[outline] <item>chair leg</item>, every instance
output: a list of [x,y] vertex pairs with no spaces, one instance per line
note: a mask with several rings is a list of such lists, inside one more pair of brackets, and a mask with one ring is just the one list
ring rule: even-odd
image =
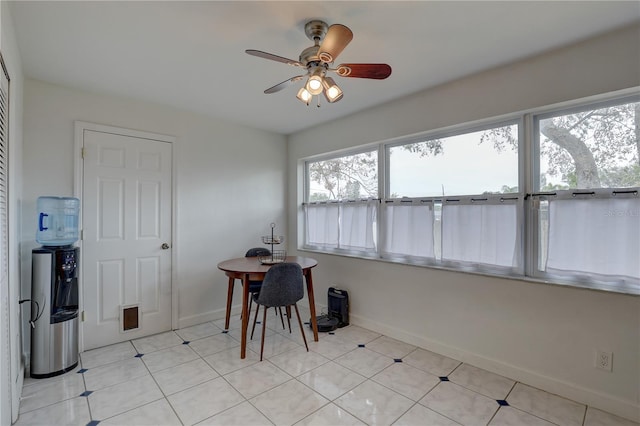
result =
[[264,309],[263,319],[262,328],[261,350],[260,357],[260,361],[264,360],[263,359],[264,341],[265,337],[266,323],[267,310],[267,306],[265,306]]
[[294,305],[300,328],[305,345],[307,352],[309,351],[308,345],[307,342],[306,337],[303,326],[298,309],[297,304],[294,303]]
[[286,310],[286,315],[287,317],[290,334],[292,333],[291,326],[291,320],[290,322],[291,314],[291,308],[292,307],[288,306],[284,309]]
[[[257,302],[256,307],[256,312],[254,316],[254,320],[252,328],[252,331],[250,336],[250,340],[252,340],[254,333],[255,328],[259,311],[260,306]],[[265,306],[265,313],[267,308]],[[249,311],[250,313],[250,310]]]
[[285,327],[284,322],[284,318],[282,314],[282,308],[280,307],[278,307],[277,311],[279,311],[282,325],[284,331]]

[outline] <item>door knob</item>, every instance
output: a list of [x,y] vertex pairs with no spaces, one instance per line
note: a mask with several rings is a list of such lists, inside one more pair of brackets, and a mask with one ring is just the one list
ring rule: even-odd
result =
[[169,249],[170,247],[168,243],[163,243],[161,246],[162,249],[165,250]]

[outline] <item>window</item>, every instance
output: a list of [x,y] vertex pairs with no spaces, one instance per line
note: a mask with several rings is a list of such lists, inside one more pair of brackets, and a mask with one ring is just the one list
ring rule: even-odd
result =
[[587,105],[580,109],[567,110],[536,116],[534,122],[537,157],[539,168],[535,181],[537,193],[533,195],[533,205],[538,213],[536,240],[538,246],[535,276],[557,278],[568,280],[596,281],[603,285],[622,287],[637,286],[640,281],[640,198],[638,192],[640,185],[640,103],[635,99],[623,99],[614,103]]
[[436,138],[388,147],[389,181],[389,198],[408,197],[443,197],[447,196],[518,192],[519,165],[518,160],[518,124],[512,123],[475,131],[460,133],[445,137]]
[[304,206],[306,230],[305,237],[305,246],[327,250],[339,250],[360,253],[376,253],[376,228],[378,196],[378,153],[376,149],[363,152],[317,161],[306,162],[307,201]]
[[518,201],[524,198],[519,192],[519,123],[510,121],[478,129],[461,130],[453,134],[419,140],[387,147],[388,181],[387,198],[382,209],[381,256],[386,258],[476,270],[497,269],[520,272],[523,266],[520,260],[522,219],[518,215]]
[[382,143],[373,149],[306,162],[305,248],[385,259],[390,261],[507,276],[514,276],[640,294],[640,94],[598,103],[577,103],[570,109],[525,113],[506,120],[488,120],[481,125],[464,125],[390,143]]

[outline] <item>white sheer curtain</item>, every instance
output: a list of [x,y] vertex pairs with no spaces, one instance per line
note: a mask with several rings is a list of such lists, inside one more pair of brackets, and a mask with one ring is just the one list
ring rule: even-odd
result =
[[349,202],[340,204],[340,210],[339,215],[340,219],[339,238],[339,247],[346,250],[369,251],[376,251],[374,232],[377,214],[378,200],[369,200],[364,202]]
[[434,215],[432,203],[420,203],[420,201],[406,202],[387,202],[383,205],[384,213],[384,222],[382,228],[383,236],[381,249],[383,257],[400,258],[405,257],[434,258]]
[[597,274],[628,277],[636,281],[640,280],[640,198],[613,197],[606,199],[591,198],[587,199],[558,199],[549,201],[549,224],[547,266],[547,271]]
[[330,249],[342,249],[350,251],[367,252],[376,252],[375,235],[378,200],[368,200],[366,201],[344,202],[309,204],[304,205],[306,233],[305,245],[312,247]]
[[461,262],[513,268],[519,267],[519,255],[520,235],[518,223],[518,202],[507,202],[495,204],[483,201],[471,203],[461,200],[454,203],[444,203],[442,210],[442,257],[443,261]]
[[339,239],[339,207],[337,203],[322,203],[320,204],[308,204],[304,206],[306,231],[305,244],[311,246],[323,248],[337,248]]

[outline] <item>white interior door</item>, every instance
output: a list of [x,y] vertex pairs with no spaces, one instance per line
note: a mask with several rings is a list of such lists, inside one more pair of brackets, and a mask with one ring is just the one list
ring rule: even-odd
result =
[[[83,154],[82,213],[83,235],[81,259],[84,321],[82,322],[84,350],[153,334],[171,329],[171,223],[172,143],[133,136],[83,129]],[[122,326],[122,307],[135,307],[127,311],[129,320],[137,305],[139,322],[135,328]]]

